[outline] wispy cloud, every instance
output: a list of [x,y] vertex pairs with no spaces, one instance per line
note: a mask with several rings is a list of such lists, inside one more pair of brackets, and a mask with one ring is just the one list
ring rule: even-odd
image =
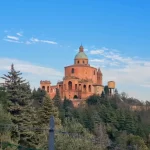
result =
[[104,50],[102,49],[98,50],[92,50],[91,49],[90,54],[95,54],[93,55],[97,54],[95,55],[99,54],[103,54],[104,52]]
[[[136,86],[136,88],[149,88],[150,86],[150,60],[145,60],[136,56],[137,57],[130,57],[123,55],[117,50],[115,50],[107,48],[104,50],[103,48],[99,48],[101,49],[90,50],[89,54],[91,59],[90,58],[91,65],[97,66],[101,67],[103,75],[104,82],[106,85],[107,81],[112,80],[116,81],[116,82],[118,86],[121,85],[128,86],[128,91],[130,94],[130,87],[132,86]],[[137,91],[137,95],[140,95],[138,94],[142,91]],[[106,66],[104,67],[101,66]]]
[[3,39],[6,41],[16,43],[22,43],[24,42],[14,40],[8,39]]
[[22,31],[20,32],[16,32],[15,35],[17,36],[7,35],[11,32],[8,32],[7,30],[5,31],[4,31],[6,35],[3,40],[7,41],[7,42],[22,43],[26,44],[27,45],[37,43],[43,43],[52,44],[53,45],[58,44],[58,43],[54,41],[48,40],[36,38],[31,37],[33,38],[28,38],[24,36],[23,37],[23,32]]
[[14,36],[7,35],[8,40],[9,39],[18,41],[20,39],[18,37]]
[[29,45],[32,44],[30,41],[26,41],[25,44]]
[[22,36],[24,35],[20,32],[16,33],[18,36]]
[[101,62],[104,63],[105,60],[103,59],[91,59],[90,62],[99,62],[97,63]]
[[47,40],[40,40],[36,38],[33,38],[33,37],[29,40],[32,42],[37,43],[38,42],[50,44],[58,44],[58,43],[53,41]]

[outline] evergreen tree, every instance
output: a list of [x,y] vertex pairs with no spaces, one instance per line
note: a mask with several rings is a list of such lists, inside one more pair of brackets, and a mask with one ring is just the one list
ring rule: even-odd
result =
[[71,101],[67,99],[66,98],[65,96],[63,103],[62,104],[62,109],[58,110],[60,111],[60,117],[62,121],[63,124],[65,118],[67,117],[71,117],[69,118],[73,117],[72,111],[73,107],[72,101]]
[[118,116],[119,115],[118,119],[119,127],[120,130],[124,130],[125,128],[125,116],[123,111],[119,111],[118,114],[119,112]]
[[14,65],[12,63],[11,67],[11,71],[7,73],[9,74],[8,75],[4,75],[3,79],[5,79],[5,88],[7,89],[8,95],[8,110],[11,114],[15,116],[15,115],[19,115],[23,106],[27,105],[31,95],[30,94],[31,91],[30,90],[28,83],[25,82],[22,77],[19,76],[23,74],[19,71],[17,71],[14,69]]
[[126,115],[126,121],[125,119],[126,123],[125,121],[125,127],[128,133],[133,133],[134,135],[136,131],[136,127],[135,124],[134,119],[131,113],[128,112]]
[[42,89],[38,88],[37,91],[34,87],[34,90],[32,92],[33,106],[36,108],[40,108],[42,106],[44,98],[46,95],[46,91]]
[[118,90],[116,88],[114,92],[115,96],[118,96]]
[[4,139],[1,139],[2,136],[9,132],[8,130],[11,126],[10,125],[12,124],[10,115],[5,111],[4,110],[2,104],[0,104],[0,137],[1,141]]
[[104,89],[105,95],[108,96],[109,95],[109,91],[108,86],[105,86]]
[[[19,128],[19,122],[21,121],[20,116],[22,112],[23,114],[23,108],[28,105],[29,101],[30,103],[31,92],[29,84],[23,80],[23,78],[19,76],[23,74],[19,71],[17,71],[14,69],[14,65],[12,63],[11,67],[11,71],[7,73],[9,74],[8,75],[4,75],[3,79],[5,79],[5,87],[8,94],[8,102],[7,109],[8,111],[11,115],[11,119],[14,124],[14,125],[18,125]],[[17,142],[18,141],[20,136],[19,135],[19,130],[16,129],[12,130],[12,139]]]
[[92,105],[98,105],[96,104],[100,103],[101,98],[100,97],[99,95],[94,95],[90,96],[87,100],[88,101],[86,101],[89,106]]
[[102,90],[101,97],[101,98],[105,98],[104,90],[103,92]]
[[0,87],[0,104],[2,104],[4,110],[7,110],[8,101],[7,98],[7,93],[5,88],[4,87]]
[[33,122],[38,120],[33,120],[35,119],[34,116],[35,113],[33,107],[32,109],[31,105],[29,105],[23,108],[23,113],[21,113],[21,115],[19,117],[19,125],[18,123],[20,135],[19,144],[23,146],[32,148],[36,148],[36,145],[39,143],[35,142],[34,138],[35,136],[34,129],[33,131],[34,124]]
[[55,123],[56,125],[60,125],[59,113],[57,107],[54,106],[53,102],[48,95],[46,95],[43,102],[43,106],[41,108],[39,112],[40,120],[40,124],[42,124],[48,126],[49,124],[50,116],[53,115],[55,119]]
[[60,92],[59,94],[59,90],[60,89],[56,88],[56,93],[53,99],[54,103],[54,105],[60,109],[62,104],[61,101]]
[[95,110],[95,112],[94,110],[92,116],[94,123],[94,124],[98,124],[102,121],[98,113],[99,112]]

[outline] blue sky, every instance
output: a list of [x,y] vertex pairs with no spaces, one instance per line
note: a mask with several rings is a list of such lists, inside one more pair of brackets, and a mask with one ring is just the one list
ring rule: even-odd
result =
[[13,62],[17,69],[22,71],[25,78],[30,81],[32,87],[39,87],[39,80],[50,80],[54,84],[59,80],[61,80],[64,74],[64,66],[73,64],[73,60],[79,46],[82,42],[90,61],[90,64],[96,67],[100,67],[102,69],[104,85],[107,84],[107,80],[114,80],[116,81],[119,92],[125,91],[131,96],[139,98],[142,100],[150,100],[149,94],[150,82],[150,41],[149,43],[150,35],[150,9],[149,11],[150,1],[146,0],[141,1],[141,0],[89,0],[88,1],[82,0],[71,1],[67,0],[43,0],[2,0],[0,7],[0,74],[6,73]]

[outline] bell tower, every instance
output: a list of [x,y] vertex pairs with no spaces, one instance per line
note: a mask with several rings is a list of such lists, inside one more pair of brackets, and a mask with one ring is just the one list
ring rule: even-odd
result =
[[97,84],[103,85],[102,84],[102,73],[100,69],[101,68],[98,68],[97,75]]
[[51,82],[46,80],[44,81],[40,81],[40,88],[44,90],[48,93],[50,92],[50,90]]

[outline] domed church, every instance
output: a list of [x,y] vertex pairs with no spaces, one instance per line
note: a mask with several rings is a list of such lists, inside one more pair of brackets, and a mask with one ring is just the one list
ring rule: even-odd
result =
[[50,96],[52,98],[55,96],[56,92],[56,88],[58,88],[62,99],[63,100],[65,96],[68,99],[72,100],[74,105],[78,105],[78,103],[85,99],[94,94],[101,94],[104,89],[104,87],[102,84],[102,73],[99,67],[97,70],[97,68],[90,66],[88,58],[84,51],[84,49],[82,45],[79,47],[79,51],[76,55],[74,59],[74,64],[69,66],[64,67],[65,72],[64,75],[63,81],[57,83],[57,85],[51,85],[51,82],[49,81],[40,81],[40,88],[46,90],[47,92]]

